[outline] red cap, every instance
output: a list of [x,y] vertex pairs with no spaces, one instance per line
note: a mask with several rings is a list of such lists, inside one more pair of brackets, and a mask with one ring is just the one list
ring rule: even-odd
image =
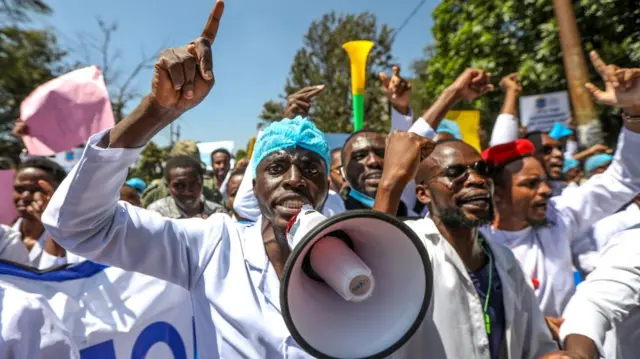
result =
[[535,150],[533,143],[526,139],[518,139],[518,140],[511,142],[490,147],[482,152],[482,159],[490,165],[496,167],[503,166],[515,160],[525,157],[533,155]]

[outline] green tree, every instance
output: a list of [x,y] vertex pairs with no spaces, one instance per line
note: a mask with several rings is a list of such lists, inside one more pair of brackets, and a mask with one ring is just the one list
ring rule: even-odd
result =
[[141,153],[141,155],[135,168],[131,171],[130,176],[133,177],[138,177],[142,179],[147,183],[151,183],[151,181],[162,177],[163,170],[162,165],[168,151],[159,147],[153,141],[148,144]]
[[238,149],[235,154],[235,160],[237,161],[239,160],[247,157],[247,151],[244,149]]
[[[434,10],[433,45],[426,49],[426,59],[415,62],[414,69],[418,75],[414,85],[414,106],[416,111],[423,111],[467,66],[480,67],[499,77],[518,70],[524,87],[524,95],[566,90],[567,86],[557,25],[552,0],[452,0],[443,2]],[[574,0],[577,21],[585,53],[595,48],[606,61],[622,66],[637,66],[640,62],[640,29],[637,25],[640,9],[634,0]],[[458,107],[467,109],[474,108],[482,110],[482,124],[487,130],[491,127],[501,107],[503,94],[498,90],[471,104],[463,103]],[[606,119],[611,114],[610,109],[600,108],[603,128],[610,141],[616,135],[619,124]],[[590,68],[592,80],[599,79],[594,70]]]
[[[296,54],[285,87],[283,98],[304,87],[321,84],[327,85],[323,93],[313,100],[310,116],[321,130],[328,132],[352,132],[351,78],[349,58],[342,48],[343,43],[354,40],[371,40],[375,45],[368,56],[368,72],[365,99],[365,127],[384,131],[389,129],[387,101],[378,83],[377,72],[390,70],[392,63],[391,49],[393,40],[392,29],[386,25],[379,25],[374,14],[366,12],[355,15],[340,15],[333,12],[324,15],[321,19],[312,22],[303,40],[303,46]],[[260,119],[270,122],[281,119],[284,106],[282,102],[270,101],[265,103]]]
[[30,20],[30,14],[35,13],[45,15],[49,15],[52,11],[45,1],[37,0],[2,0],[0,3],[0,19],[2,23],[14,22],[15,23],[23,23]]
[[10,133],[15,121],[20,115],[20,104],[37,86],[57,76],[62,71],[61,62],[66,53],[58,47],[56,36],[47,31],[31,30],[25,30],[15,26],[0,27],[0,80],[0,153],[16,158],[21,150],[21,145],[17,139],[11,137]]

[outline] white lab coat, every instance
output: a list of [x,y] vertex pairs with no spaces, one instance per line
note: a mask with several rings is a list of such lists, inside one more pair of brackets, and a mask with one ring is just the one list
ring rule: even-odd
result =
[[78,349],[71,336],[60,320],[45,300],[12,287],[2,286],[0,290],[0,358],[39,359],[79,359],[80,357]]
[[636,159],[640,151],[640,135],[623,128],[620,136],[614,160],[608,169],[602,174],[594,176],[579,187],[552,198],[549,202],[547,217],[549,224],[538,228],[529,227],[519,232],[500,231],[492,227],[482,229],[485,236],[512,249],[527,276],[538,280],[539,287],[535,292],[544,315],[560,316],[575,290],[572,259],[571,242],[580,237],[595,223],[601,219],[614,213],[633,198],[640,190],[640,162]]
[[[410,358],[458,358],[471,359],[490,358],[489,341],[485,330],[483,308],[475,287],[469,276],[465,266],[454,248],[444,239],[430,219],[426,218],[404,222],[419,235],[426,247],[433,271],[433,296],[424,322],[407,344],[397,352],[397,357]],[[498,244],[489,242],[502,286],[505,311],[505,338],[508,358],[517,359],[534,359],[547,353],[557,350],[557,344],[552,339],[529,283],[510,250]],[[415,356],[403,356],[412,352]]]
[[[619,234],[610,240],[603,252],[598,266],[578,288],[563,314],[565,321],[561,326],[560,335],[563,342],[568,335],[579,334],[591,338],[597,346],[600,353],[607,359],[637,359],[640,350],[640,225]],[[608,330],[615,328],[615,336],[607,335]],[[612,343],[610,339],[617,339],[617,343]],[[608,341],[605,345],[605,335]]]
[[[241,229],[227,214],[215,214],[206,220],[194,219],[176,220],[165,218],[156,213],[118,201],[120,187],[126,176],[128,165],[136,160],[142,149],[97,148],[96,144],[105,132],[91,137],[82,158],[56,191],[43,216],[43,222],[51,236],[65,248],[91,260],[150,275],[179,285],[189,290],[194,309],[197,345],[200,358],[249,358],[262,359],[281,358],[294,359],[311,358],[293,339],[285,324],[280,311],[280,281],[268,259],[262,242],[260,220],[253,226]],[[393,359],[411,359],[427,356],[438,359],[445,353],[460,358],[454,353],[473,353],[463,358],[488,358],[488,340],[485,333],[481,306],[476,296],[460,297],[461,290],[476,293],[467,275],[464,285],[452,280],[450,275],[441,276],[446,267],[451,274],[454,270],[448,263],[452,247],[439,252],[434,249],[434,262],[438,255],[444,267],[437,267],[436,293],[454,286],[447,296],[436,296],[430,311],[438,326],[426,322],[420,339],[416,339],[393,355]],[[507,313],[507,342],[512,358],[533,358],[552,349],[553,344],[521,272],[507,252],[496,247],[496,260],[505,290]],[[425,336],[433,343],[431,335],[446,330],[446,350],[426,345]],[[474,333],[471,346],[460,345],[460,328],[466,328]],[[442,311],[439,303],[450,303],[458,297],[465,306]],[[472,305],[474,320],[470,321],[462,308]],[[426,234],[431,233],[419,225],[416,230]],[[459,262],[455,267],[464,272]],[[93,190],[97,183],[101,191]]]
[[609,240],[616,234],[634,226],[640,224],[640,207],[635,203],[631,203],[623,210],[599,221],[591,227],[590,231],[587,233],[587,237],[596,244],[599,250],[603,250],[606,246]]

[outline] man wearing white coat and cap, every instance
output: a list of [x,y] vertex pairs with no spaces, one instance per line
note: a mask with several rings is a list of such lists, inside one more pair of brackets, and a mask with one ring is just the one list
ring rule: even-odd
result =
[[[111,129],[91,137],[80,161],[50,200],[43,221],[54,240],[71,252],[81,253],[83,257],[130,271],[135,271],[177,284],[189,290],[194,311],[198,358],[312,359],[293,339],[283,320],[280,305],[280,281],[290,250],[285,234],[288,221],[301,211],[303,204],[319,209],[325,201],[328,191],[329,147],[322,133],[307,119],[300,117],[275,123],[264,129],[256,142],[250,167],[254,177],[253,185],[261,215],[254,226],[247,227],[233,220],[227,214],[216,214],[206,219],[170,219],[153,212],[117,201],[120,186],[126,177],[128,166],[135,161],[147,142],[161,129],[204,100],[213,86],[211,44],[215,37],[224,6],[223,1],[218,1],[201,36],[185,47],[165,50],[156,63],[151,92],[130,115]],[[426,353],[412,352],[402,359],[423,357]],[[100,185],[100,191],[91,190]]]

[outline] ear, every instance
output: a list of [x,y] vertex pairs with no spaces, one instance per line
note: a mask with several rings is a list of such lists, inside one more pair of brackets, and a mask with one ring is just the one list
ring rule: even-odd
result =
[[431,201],[431,195],[428,189],[428,186],[421,184],[417,184],[416,187],[415,192],[416,190],[416,196],[419,202],[426,205],[430,205]]

